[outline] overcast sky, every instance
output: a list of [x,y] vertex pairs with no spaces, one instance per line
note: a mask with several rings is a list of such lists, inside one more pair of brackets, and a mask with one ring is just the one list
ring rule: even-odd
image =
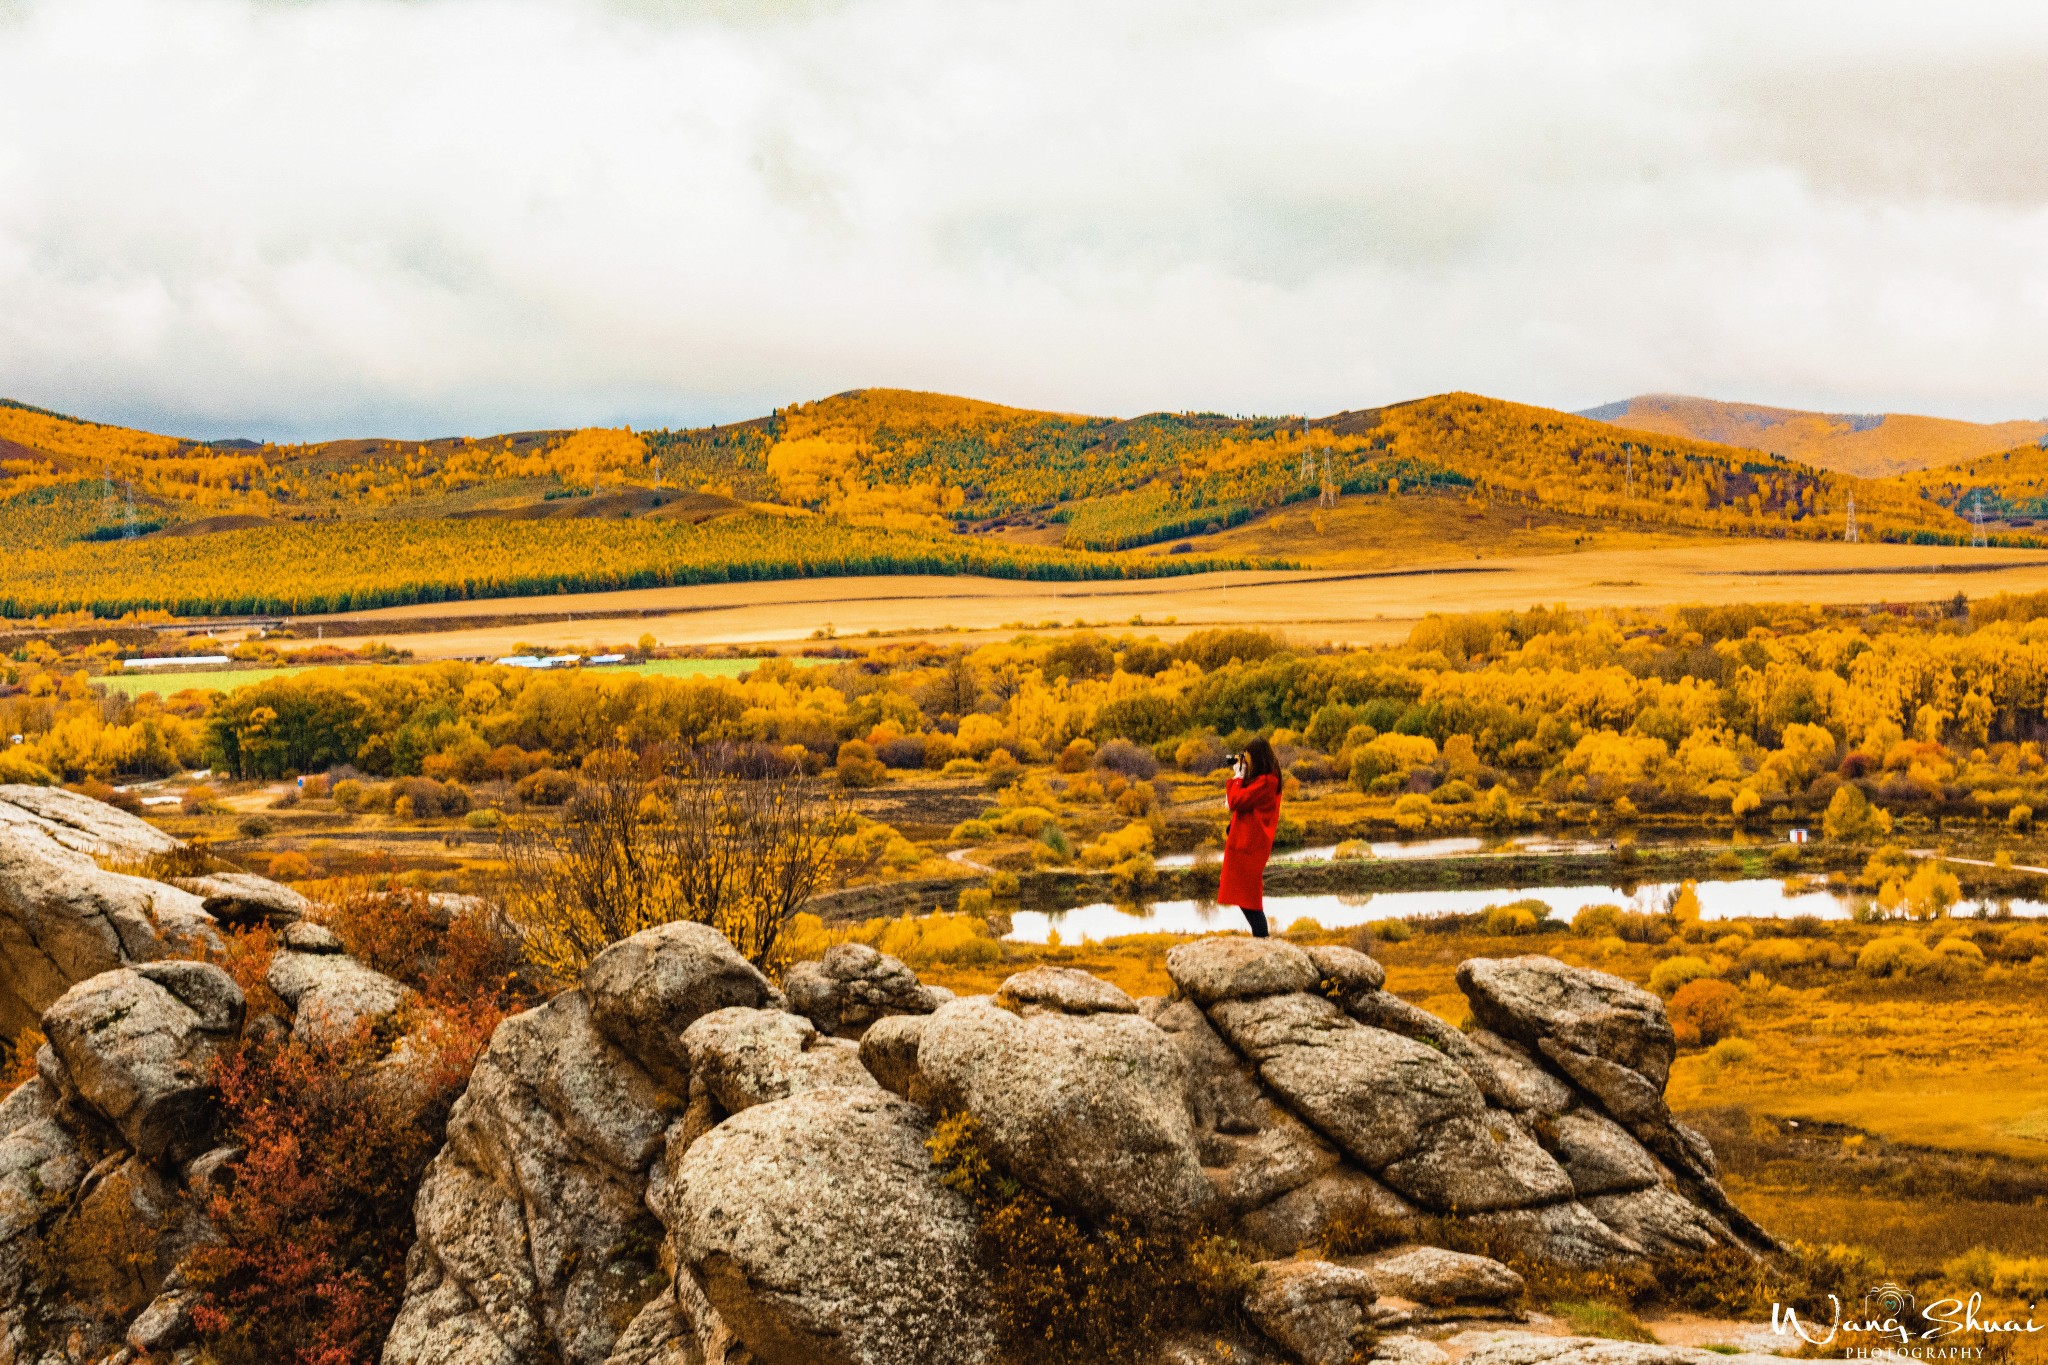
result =
[[1253,0],[0,0],[0,396],[191,435],[437,434],[590,423],[699,424],[864,385],[937,389],[1030,406],[1123,414],[1159,409],[1321,413],[1458,388],[1570,409],[1655,390],[1841,411],[1903,410],[1988,419],[2048,414],[2048,5],[1518,0]]

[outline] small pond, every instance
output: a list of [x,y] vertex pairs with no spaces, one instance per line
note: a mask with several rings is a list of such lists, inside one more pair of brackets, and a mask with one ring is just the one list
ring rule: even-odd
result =
[[[1366,843],[1373,859],[1401,861],[1474,855],[1483,853],[1568,854],[1595,854],[1613,850],[1614,840],[1606,838],[1575,839],[1543,835],[1524,835],[1508,837],[1446,837],[1406,840],[1373,841]],[[1330,844],[1274,851],[1272,863],[1308,863],[1333,861],[1340,845]],[[1186,868],[1200,861],[1218,862],[1221,853],[1213,849],[1200,853],[1178,853],[1157,857],[1156,866],[1163,868]],[[1638,848],[1664,843],[1697,842],[1683,831],[1650,833],[1635,839]]]
[[[1626,891],[1609,885],[1536,886],[1518,889],[1472,889],[1344,894],[1277,895],[1268,897],[1265,910],[1276,933],[1305,918],[1327,929],[1350,927],[1376,920],[1475,912],[1492,905],[1523,899],[1542,900],[1556,918],[1567,920],[1584,906],[1607,903],[1650,912],[1664,909],[1678,888],[1675,883],[1646,883]],[[1170,900],[1135,906],[1094,903],[1059,911],[1020,910],[1012,915],[1011,941],[1044,943],[1055,929],[1066,943],[1144,933],[1197,934],[1246,928],[1237,909],[1193,900]],[[1850,919],[1859,897],[1818,888],[1788,894],[1784,883],[1771,878],[1696,882],[1704,919],[1813,917],[1834,920]],[[2005,911],[2021,916],[2048,916],[2048,901],[2015,900],[1990,904],[1964,900],[1953,911],[1958,917]]]

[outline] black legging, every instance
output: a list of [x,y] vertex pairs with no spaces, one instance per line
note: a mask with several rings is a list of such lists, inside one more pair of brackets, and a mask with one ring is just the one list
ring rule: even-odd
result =
[[1253,938],[1264,938],[1269,936],[1268,925],[1265,914],[1262,909],[1241,908],[1243,913],[1249,925]]

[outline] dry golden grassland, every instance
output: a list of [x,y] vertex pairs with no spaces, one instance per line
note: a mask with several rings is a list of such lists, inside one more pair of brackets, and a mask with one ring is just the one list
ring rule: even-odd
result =
[[[1525,610],[1532,605],[1659,608],[1698,602],[1908,603],[2048,590],[2048,551],[1734,539],[1626,530],[1575,529],[1554,515],[1525,533],[1505,527],[1507,553],[1486,552],[1496,513],[1486,513],[1469,543],[1381,519],[1388,504],[1363,499],[1336,510],[1346,537],[1318,558],[1293,548],[1309,511],[1283,510],[1268,553],[1317,565],[1297,572],[1244,571],[1135,582],[1061,583],[908,575],[707,585],[424,605],[296,621],[302,637],[338,622],[424,659],[497,656],[522,643],[553,649],[653,636],[661,645],[802,643],[828,626],[838,637],[995,639],[1025,628],[1119,627],[1135,622],[1166,640],[1218,625],[1274,627],[1297,639],[1367,645],[1397,643],[1428,613]],[[1402,499],[1429,521],[1464,527],[1461,499]],[[1196,541],[1203,553],[1252,553],[1239,529]],[[476,624],[445,626],[473,614]]]

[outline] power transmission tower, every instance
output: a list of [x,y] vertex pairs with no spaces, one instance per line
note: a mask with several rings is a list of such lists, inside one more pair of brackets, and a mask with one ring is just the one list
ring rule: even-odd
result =
[[1973,547],[1988,547],[1988,542],[1983,523],[1983,512],[1981,504],[1981,490],[1973,490],[1971,500],[1971,518],[1973,530],[1971,543]]
[[1326,508],[1334,508],[1337,503],[1337,486],[1333,474],[1331,453],[1326,446],[1323,453],[1319,506]]
[[1628,444],[1625,448],[1625,499],[1633,500],[1633,446]]
[[1856,543],[1859,539],[1854,496],[1852,491],[1848,497],[1846,526],[1844,539],[1846,543]]

